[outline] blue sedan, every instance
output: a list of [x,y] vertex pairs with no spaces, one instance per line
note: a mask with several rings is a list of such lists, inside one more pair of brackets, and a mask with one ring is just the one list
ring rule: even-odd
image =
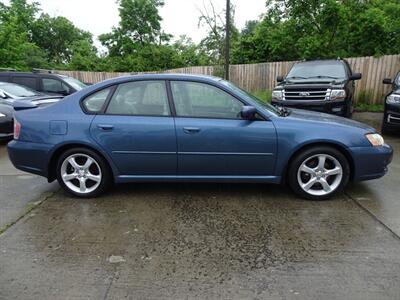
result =
[[326,114],[293,109],[276,108],[264,103],[231,83],[214,77],[167,74],[120,77],[88,87],[50,106],[20,111],[15,114],[14,141],[8,144],[9,158],[18,169],[47,177],[49,182],[57,180],[64,189],[75,196],[87,198],[100,195],[113,183],[148,181],[183,181],[287,183],[297,195],[309,199],[320,200],[329,198],[342,191],[348,182],[375,179],[385,175],[393,154],[392,149],[374,129],[362,123]]

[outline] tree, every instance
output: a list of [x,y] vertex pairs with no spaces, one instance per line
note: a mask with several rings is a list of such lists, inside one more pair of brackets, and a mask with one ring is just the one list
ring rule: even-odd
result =
[[[199,18],[199,27],[201,26],[206,27],[208,32],[206,37],[200,42],[200,46],[202,50],[208,55],[209,59],[209,64],[218,65],[223,65],[225,56],[225,33],[226,23],[223,16],[225,15],[225,10],[218,12],[215,7],[211,0],[210,1],[207,7],[204,3],[204,7],[200,11],[201,15]],[[234,25],[234,18],[235,10],[233,5],[231,5],[231,22],[230,26],[231,38],[231,43],[235,43],[237,40],[239,35],[238,31]]]
[[73,55],[73,46],[81,42],[92,45],[93,43],[91,34],[78,28],[70,21],[63,17],[51,17],[47,14],[42,14],[32,25],[32,36],[31,38],[32,42],[38,46],[46,52],[48,59],[56,64],[66,64],[70,62]]
[[396,0],[306,0],[302,1],[292,0],[279,1],[275,0],[268,0],[266,4],[267,10],[262,19],[255,27],[246,29],[241,35],[240,39],[233,52],[235,61],[239,63],[285,60],[290,60],[358,56],[392,54],[398,53],[400,46],[398,35],[400,31],[400,3]]
[[103,45],[108,48],[110,56],[114,56],[131,54],[143,47],[150,45],[162,44],[170,39],[170,36],[164,33],[161,29],[161,19],[158,9],[164,5],[163,1],[159,0],[119,0],[118,2],[120,6],[119,10],[121,19],[118,27],[113,28],[112,32],[99,36],[99,39]]
[[38,9],[37,3],[28,4],[25,0],[11,0],[9,7],[2,3],[0,3],[0,65],[3,67],[10,67],[20,69],[26,69],[30,67],[35,67],[39,65],[38,61],[42,62],[44,54],[42,50],[32,43],[29,38],[30,34],[30,28],[34,20],[34,16]]

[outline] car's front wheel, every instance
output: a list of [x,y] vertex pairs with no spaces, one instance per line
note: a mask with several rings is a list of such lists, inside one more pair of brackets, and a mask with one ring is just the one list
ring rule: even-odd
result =
[[349,164],[345,156],[339,151],[334,148],[328,147],[313,147],[299,153],[293,160],[289,168],[288,181],[293,191],[300,196],[307,199],[316,200],[324,200],[332,197],[342,191],[349,181],[350,173],[350,169]]
[[57,179],[59,183],[66,191],[75,196],[85,198],[96,197],[105,191],[109,185],[111,176],[107,165],[103,158],[93,151],[83,148],[76,148],[68,150],[61,155],[58,161],[57,168]]

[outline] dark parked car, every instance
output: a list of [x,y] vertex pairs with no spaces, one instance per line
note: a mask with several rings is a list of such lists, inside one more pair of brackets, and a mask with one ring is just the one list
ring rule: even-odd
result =
[[400,131],[400,72],[398,72],[393,81],[389,78],[384,79],[383,83],[392,85],[392,89],[389,93],[385,98],[384,116],[382,128],[382,132],[384,133],[395,130]]
[[38,71],[34,72],[16,72],[4,71],[0,73],[0,82],[7,82],[19,84],[30,88],[37,91],[47,94],[63,95],[64,96],[72,94],[86,87],[86,85],[78,80],[67,76],[56,74],[50,72],[42,72]]
[[12,139],[13,135],[13,117],[14,111],[12,106],[8,105],[0,104],[0,141]]
[[360,73],[353,73],[347,61],[339,59],[337,60],[320,60],[300,62],[293,65],[286,77],[278,76],[277,80],[279,83],[273,91],[272,96],[272,104],[280,106],[300,108],[323,112],[347,117],[351,117],[353,110],[352,104],[355,86],[354,80],[358,80],[362,77]]
[[165,74],[122,77],[106,81],[89,87],[47,107],[17,112],[15,118],[15,140],[7,144],[11,162],[19,169],[46,177],[51,181],[57,179],[65,190],[79,197],[92,197],[101,194],[112,183],[143,181],[209,181],[282,183],[286,181],[298,195],[312,199],[326,199],[343,190],[349,180],[358,181],[379,178],[385,174],[393,152],[376,130],[362,123],[331,115],[301,110],[280,110],[262,102],[229,82],[213,77]]
[[2,82],[0,82],[0,139],[10,139],[13,134],[13,117],[14,111],[13,106],[16,101],[22,102],[18,105],[24,105],[27,107],[45,106],[57,102],[63,98],[62,96],[56,96],[46,95],[17,84]]

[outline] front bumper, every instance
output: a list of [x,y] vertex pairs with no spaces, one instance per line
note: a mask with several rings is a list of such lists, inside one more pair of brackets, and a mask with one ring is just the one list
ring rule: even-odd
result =
[[282,106],[290,108],[296,108],[310,110],[314,111],[327,113],[342,116],[346,116],[346,101],[342,100],[343,101],[310,101],[294,100],[288,101],[290,100],[279,101],[273,100],[272,103],[274,105]]
[[385,127],[393,129],[400,129],[400,104],[386,104],[385,106],[384,121]]
[[388,166],[391,162],[393,157],[393,150],[391,146],[386,144],[380,147],[355,147],[349,148],[351,154],[353,159],[354,164],[354,168],[353,181],[361,181],[374,179],[379,178],[385,175],[388,170]]
[[12,140],[7,146],[9,157],[12,163],[16,168],[21,170],[27,172],[39,175],[44,177],[48,177],[48,164],[51,151],[53,145],[18,141],[19,140]]

